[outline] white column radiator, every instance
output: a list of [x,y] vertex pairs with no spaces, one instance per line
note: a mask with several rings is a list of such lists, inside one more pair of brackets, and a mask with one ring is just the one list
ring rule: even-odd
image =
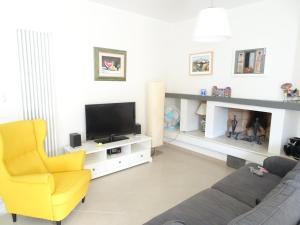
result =
[[21,88],[23,108],[23,117],[25,120],[29,119],[43,119],[47,121],[47,134],[45,146],[47,152],[50,157],[56,155],[57,144],[56,142],[55,115],[53,85],[53,78],[51,60],[51,47],[52,37],[50,33],[32,31],[19,29],[17,30],[18,52],[21,82]]

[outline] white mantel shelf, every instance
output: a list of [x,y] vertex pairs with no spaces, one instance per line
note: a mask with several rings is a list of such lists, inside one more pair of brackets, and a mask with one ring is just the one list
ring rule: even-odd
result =
[[263,107],[281,109],[291,110],[300,111],[300,101],[299,103],[295,102],[273,101],[267,100],[260,100],[250,99],[238,98],[224,97],[206,96],[194,95],[190,94],[172,93],[167,93],[166,92],[165,97],[170,98],[187,99],[203,101],[212,101],[230,103],[246,105],[258,106]]

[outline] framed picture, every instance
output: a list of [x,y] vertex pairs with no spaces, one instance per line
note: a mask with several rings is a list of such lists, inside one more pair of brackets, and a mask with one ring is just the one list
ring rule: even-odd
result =
[[94,80],[97,81],[126,81],[126,51],[110,49],[104,48],[94,47]]
[[236,51],[235,56],[235,64],[234,73],[237,74],[264,74],[265,62],[266,49],[264,48],[260,48],[258,49],[240,50]]
[[198,53],[190,54],[189,66],[190,68],[190,75],[211,75],[213,72],[213,52],[201,52],[203,53]]

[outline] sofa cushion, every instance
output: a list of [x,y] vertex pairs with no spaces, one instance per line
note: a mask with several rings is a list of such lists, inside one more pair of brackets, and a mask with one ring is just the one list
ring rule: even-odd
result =
[[207,189],[186,200],[146,223],[143,225],[162,225],[167,222],[170,221],[178,220],[183,222],[187,225],[225,225],[234,218],[252,209],[245,204],[217,190],[213,189]]
[[260,177],[251,173],[249,167],[256,167],[257,169],[258,164],[250,163],[231,174],[218,182],[212,186],[212,188],[220,191],[231,196],[232,197],[252,207],[254,207],[279,183],[281,179],[280,177],[270,173],[266,174],[262,177]]
[[290,171],[283,177],[282,182],[290,180],[294,180],[298,182],[300,182],[300,161],[299,161],[294,168]]
[[279,184],[260,204],[250,211],[238,217],[231,221],[228,225],[295,225],[299,222],[300,218],[299,208],[300,202],[300,183],[293,181],[287,181],[287,182]]
[[278,176],[283,177],[296,166],[297,162],[297,161],[287,158],[279,156],[272,156],[267,158],[266,158],[263,163],[263,167],[273,174],[277,175]]

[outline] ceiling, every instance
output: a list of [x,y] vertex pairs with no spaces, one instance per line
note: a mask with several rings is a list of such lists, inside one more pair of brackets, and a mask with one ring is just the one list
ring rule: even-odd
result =
[[[128,11],[169,22],[177,22],[187,20],[197,16],[199,10],[211,6],[212,0],[92,0],[95,2],[112,7]],[[256,2],[263,0],[213,0],[215,7],[232,8]]]

